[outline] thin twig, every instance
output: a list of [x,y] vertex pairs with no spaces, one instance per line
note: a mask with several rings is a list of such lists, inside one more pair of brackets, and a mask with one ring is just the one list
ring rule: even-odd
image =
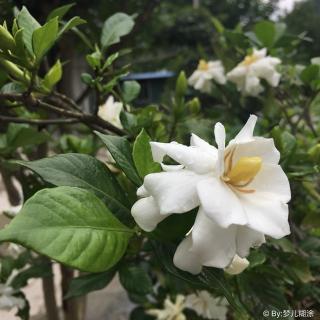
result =
[[78,123],[81,121],[78,119],[67,118],[65,119],[28,119],[12,117],[8,116],[4,116],[0,115],[0,122],[4,122],[9,123],[11,122],[16,123],[24,123],[34,125],[42,125],[59,124],[63,124]]

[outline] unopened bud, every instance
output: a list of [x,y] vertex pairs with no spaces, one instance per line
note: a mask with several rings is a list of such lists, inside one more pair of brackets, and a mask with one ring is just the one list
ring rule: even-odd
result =
[[176,84],[176,95],[180,97],[185,95],[187,88],[188,85],[186,76],[184,71],[181,71],[178,77]]
[[13,50],[15,47],[15,43],[14,39],[7,29],[4,27],[0,25],[0,48],[4,50]]
[[11,62],[4,59],[0,58],[0,64],[9,74],[11,76],[17,80],[18,80],[26,84],[29,84],[30,82],[30,77],[21,70],[18,66]]
[[201,108],[201,104],[198,98],[196,97],[194,98],[187,103],[187,106],[192,114],[196,114],[199,113],[199,112]]

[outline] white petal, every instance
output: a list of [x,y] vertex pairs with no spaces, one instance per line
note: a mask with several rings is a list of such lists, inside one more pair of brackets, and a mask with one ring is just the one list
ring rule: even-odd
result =
[[263,49],[258,50],[254,48],[253,50],[253,54],[256,56],[260,58],[264,58],[265,57],[267,53],[267,49],[265,48],[261,48]]
[[232,224],[236,224],[243,225],[248,222],[246,215],[243,209],[240,201],[235,193],[222,181],[218,178],[211,178],[199,182],[197,186],[198,193],[200,200],[200,202],[207,216],[224,228],[228,227]]
[[178,170],[180,171],[165,172],[149,174],[145,177],[144,184],[145,187],[148,191],[155,199],[160,209],[161,214],[176,213],[184,213],[200,205],[196,187],[199,181],[208,178],[205,176],[200,175],[188,170]]
[[255,115],[250,115],[250,116],[246,123],[234,139],[230,141],[230,144],[235,143],[242,143],[252,141],[254,129],[257,121],[257,116]]
[[244,90],[244,93],[247,95],[253,96],[257,96],[265,89],[261,86],[260,81],[260,80],[256,75],[252,74],[249,73],[246,78]]
[[274,140],[272,138],[254,137],[254,140],[246,143],[241,143],[237,144],[233,157],[233,161],[234,165],[241,157],[261,157],[263,164],[278,164],[280,157],[280,153],[276,148],[274,144]]
[[236,275],[241,273],[249,266],[249,262],[247,259],[239,257],[240,256],[236,255],[235,256],[232,262],[229,267],[225,269],[225,273],[226,272],[232,275]]
[[151,195],[150,197],[143,198],[137,201],[133,206],[131,210],[131,213],[137,224],[145,231],[149,232],[155,229],[158,223],[159,223],[167,217],[167,215],[160,214],[159,208]]
[[196,135],[195,134],[191,134],[190,145],[191,146],[197,147],[203,151],[210,154],[213,157],[217,159],[218,155],[218,151],[215,147],[211,145],[207,142]]
[[218,148],[218,159],[216,171],[218,176],[220,176],[223,174],[224,170],[224,155],[225,145],[226,135],[224,126],[221,123],[217,122],[214,129],[215,140],[217,144]]
[[201,261],[203,265],[220,268],[223,268],[229,265],[236,252],[236,226],[231,226],[228,228],[222,228],[206,215],[200,207],[196,220],[191,233],[192,239],[192,246],[190,251],[196,254]]
[[290,202],[291,194],[289,181],[286,175],[282,169],[280,165],[276,165],[265,163],[263,163],[260,170],[252,182],[248,186],[249,189],[257,190],[257,192],[261,192],[270,194],[270,198],[273,198],[281,201],[285,203]]
[[149,196],[149,194],[147,190],[145,188],[143,184],[142,186],[137,189],[137,193],[136,193],[138,197],[145,197]]
[[167,165],[162,163],[160,164],[163,170],[164,171],[169,172],[174,171],[178,171],[184,168],[184,165]]
[[265,242],[265,238],[263,233],[253,230],[245,226],[238,226],[237,229],[236,241],[237,247],[237,254],[241,257],[245,257],[249,255],[250,249],[251,248],[259,247],[259,246]]
[[180,269],[189,272],[193,274],[197,274],[201,272],[202,268],[201,262],[199,261],[199,257],[194,253],[190,251],[190,249],[192,245],[192,240],[191,235],[189,235],[180,243],[176,250],[173,260],[175,266]]
[[196,147],[190,147],[174,142],[169,143],[165,143],[151,142],[150,144],[154,161],[161,163],[165,155],[167,155],[174,160],[183,165],[187,168],[198,173],[205,173],[213,171],[215,167],[215,157],[203,151]]
[[249,221],[248,226],[252,229],[270,236],[277,239],[284,237],[290,233],[290,229],[288,221],[288,206],[275,198],[271,197],[267,194],[257,192],[249,194],[243,194],[240,196],[242,205],[247,215]]

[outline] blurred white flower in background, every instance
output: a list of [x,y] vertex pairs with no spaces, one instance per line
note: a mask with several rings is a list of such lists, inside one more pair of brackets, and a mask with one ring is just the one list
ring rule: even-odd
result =
[[186,320],[186,316],[182,313],[185,307],[185,297],[182,295],[177,295],[175,302],[171,301],[170,297],[165,298],[163,309],[149,309],[146,313],[153,316],[158,320]]
[[214,298],[209,292],[202,290],[204,291],[199,291],[194,294],[187,295],[185,304],[187,308],[194,310],[198,315],[207,319],[225,320],[228,310],[228,301],[224,298]]
[[[288,179],[279,164],[280,155],[274,144],[273,139],[252,136],[257,117],[252,115],[237,136],[225,146],[225,130],[222,124],[217,123],[215,127],[215,137],[218,148],[212,146],[193,133],[189,147],[175,142],[167,143],[150,142],[154,160],[162,164],[163,172],[150,174],[145,177],[143,186],[138,189],[137,193],[140,198],[133,206],[131,212],[138,225],[145,231],[152,231],[158,223],[173,213],[185,213],[199,206],[198,214],[192,229],[178,247],[174,257],[174,264],[180,269],[196,274],[201,272],[202,266],[210,266],[224,269],[230,265],[236,254],[243,259],[249,254],[250,247],[260,246],[265,240],[264,234],[278,239],[290,233],[288,221],[288,207],[286,203],[290,200],[291,193]],[[166,165],[162,163],[164,156],[168,156],[180,165]]]
[[209,93],[211,92],[213,83],[212,82],[213,80],[219,84],[225,84],[226,80],[224,72],[224,68],[221,61],[210,61],[208,62],[202,59],[199,62],[198,67],[189,78],[188,81],[189,85],[193,86],[197,90],[204,92]]
[[236,275],[241,273],[249,266],[249,262],[246,258],[242,258],[237,255],[235,255],[230,265],[226,268],[225,267],[225,272],[226,272],[232,275]]
[[110,123],[116,127],[120,129],[124,128],[123,127],[120,120],[120,114],[123,108],[123,104],[120,102],[116,102],[114,101],[114,97],[110,95],[104,105],[100,106],[98,112],[98,116],[104,120]]
[[10,286],[12,279],[16,276],[17,272],[15,271],[14,271],[5,283],[0,283],[0,310],[4,310],[8,311],[16,307],[19,309],[23,309],[25,306],[25,300],[22,298],[14,296],[18,291],[19,290],[16,290]]
[[237,88],[241,92],[246,95],[255,96],[259,95],[264,89],[261,83],[262,79],[266,80],[272,87],[278,86],[281,77],[280,73],[276,71],[276,66],[281,63],[281,60],[275,57],[267,56],[267,50],[268,49],[264,48],[260,50],[253,49],[252,54],[245,57],[246,58],[227,74],[227,79],[236,84]]

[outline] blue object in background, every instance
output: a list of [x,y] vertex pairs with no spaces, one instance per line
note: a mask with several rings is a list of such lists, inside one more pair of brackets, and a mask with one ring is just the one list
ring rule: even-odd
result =
[[157,103],[161,102],[161,97],[163,93],[165,85],[167,80],[175,76],[175,72],[164,70],[161,71],[136,73],[132,73],[125,77],[123,77],[122,81],[126,81],[133,80],[137,81],[141,86],[141,90],[139,95],[135,102],[136,105],[145,105],[153,103]]

